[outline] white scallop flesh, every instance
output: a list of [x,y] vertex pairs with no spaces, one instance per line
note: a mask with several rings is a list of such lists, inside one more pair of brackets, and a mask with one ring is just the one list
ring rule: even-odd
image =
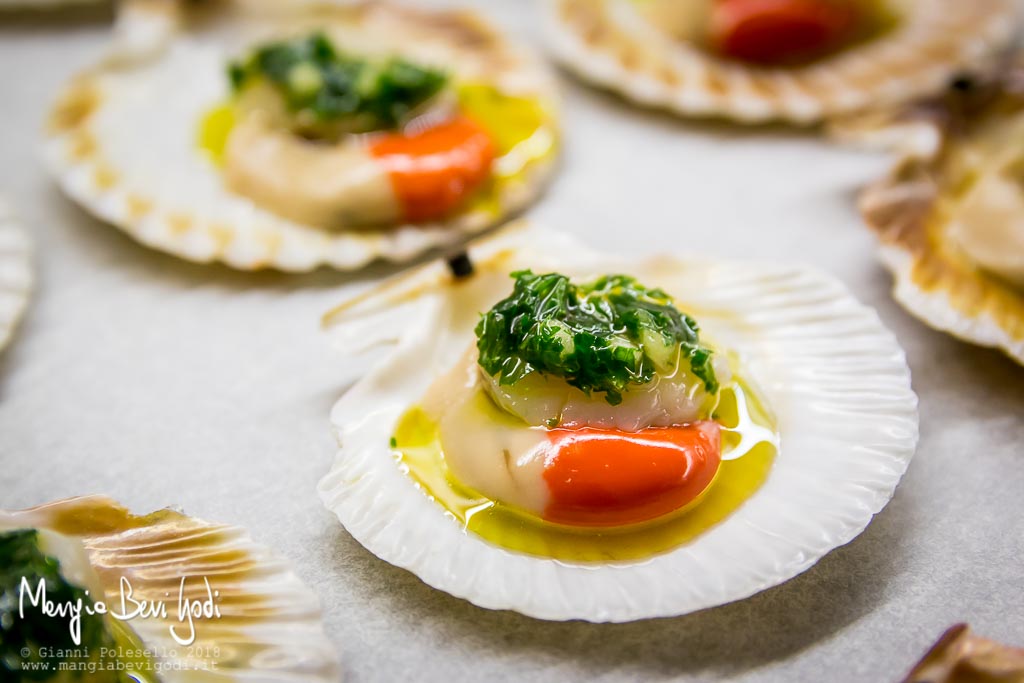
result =
[[[604,392],[587,393],[570,385],[563,378],[534,371],[511,385],[504,385],[480,367],[480,373],[487,392],[500,407],[532,426],[576,428],[583,427],[606,428],[634,432],[650,427],[664,427],[687,424],[707,417],[718,398],[707,391],[704,382],[692,373],[688,363],[677,360],[668,372],[658,374],[648,383],[629,386],[622,394],[622,402],[614,406],[608,402]],[[711,359],[719,385],[727,384],[731,376],[727,361],[716,353]]]

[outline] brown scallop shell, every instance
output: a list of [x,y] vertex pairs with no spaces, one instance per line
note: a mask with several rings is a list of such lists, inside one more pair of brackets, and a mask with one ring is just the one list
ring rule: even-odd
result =
[[1013,62],[994,82],[980,83],[902,112],[893,112],[859,124],[862,132],[884,138],[893,138],[891,131],[909,127],[931,131],[932,144],[903,150],[903,156],[891,174],[867,188],[860,198],[860,208],[868,226],[877,234],[881,244],[881,258],[895,277],[894,296],[905,308],[931,326],[969,342],[1001,349],[1024,365],[1024,291],[979,268],[946,237],[949,218],[945,196],[954,193],[958,180],[949,163],[958,146],[988,121],[1024,109],[1024,92],[1021,67]]
[[1024,683],[1024,649],[1009,646],[974,635],[966,624],[957,624],[947,630],[906,677],[902,683],[976,683],[983,681],[1010,683]]

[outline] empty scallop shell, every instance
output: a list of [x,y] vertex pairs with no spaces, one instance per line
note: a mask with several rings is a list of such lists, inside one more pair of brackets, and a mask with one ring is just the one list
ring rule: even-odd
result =
[[[317,599],[279,557],[254,542],[242,528],[210,523],[168,509],[137,517],[111,499],[100,495],[63,500],[17,512],[0,512],[3,524],[48,529],[81,541],[104,588],[108,604],[120,604],[122,576],[130,583],[133,599],[164,602],[168,614],[160,618],[134,618],[125,622],[157,656],[161,679],[168,683],[204,680],[322,683],[339,681],[340,671],[335,650],[324,633]],[[171,626],[186,634],[177,615],[178,596],[182,578],[195,579],[187,584],[183,596],[195,601],[206,599],[205,576],[216,591],[220,617],[195,619],[195,642],[185,649],[171,637]],[[174,652],[184,658],[187,648],[189,660],[163,661]]]
[[[997,82],[982,84],[972,91],[904,111],[884,112],[856,123],[857,134],[883,140],[897,137],[891,131],[903,129],[929,130],[933,145],[915,148],[902,147],[903,157],[887,177],[866,188],[859,201],[865,221],[880,239],[880,257],[895,278],[894,296],[905,308],[928,325],[976,345],[999,348],[1024,365],[1024,290],[978,268],[949,238],[950,217],[943,199],[960,184],[948,161],[970,136],[975,123],[1000,119],[1008,106],[1020,110],[1024,103],[1020,87],[1022,68],[1019,60],[1006,68]],[[1013,93],[1004,89],[1003,83],[1013,84]]]
[[[915,450],[918,431],[917,405],[903,351],[872,310],[858,303],[835,278],[812,270],[785,266],[671,257],[631,260],[592,253],[565,237],[546,232],[541,238],[503,234],[472,247],[476,278],[456,285],[443,263],[434,263],[382,285],[334,310],[325,320],[345,354],[376,352],[378,363],[333,407],[332,422],[341,446],[333,467],[318,486],[324,503],[359,542],[383,560],[413,572],[427,584],[486,608],[514,610],[541,619],[616,622],[682,614],[741,599],[780,583],[809,568],[829,551],[855,538],[890,499]],[[581,277],[610,272],[635,273],[648,285],[663,287],[700,321],[703,331],[727,348],[735,350],[777,417],[782,447],[763,486],[726,519],[686,544],[638,561],[581,563],[518,553],[497,546],[468,531],[399,469],[388,442],[401,414],[419,400],[436,375],[453,365],[471,342],[478,315],[510,290],[509,271],[527,267]]]
[[8,205],[0,198],[0,351],[8,344],[23,313],[27,304],[33,281],[30,244],[27,236],[17,223]]
[[529,156],[518,147],[495,161],[495,168],[514,168],[485,197],[444,221],[369,231],[328,230],[286,220],[227,190],[220,173],[198,145],[200,121],[230,95],[225,65],[254,43],[275,36],[275,27],[326,21],[357,27],[369,45],[415,55],[454,69],[472,68],[505,93],[537,97],[548,116],[528,144],[554,146],[554,87],[549,71],[533,56],[513,45],[476,15],[462,11],[433,12],[377,2],[327,4],[257,0],[232,0],[207,6],[178,0],[129,0],[121,9],[115,41],[105,60],[72,79],[61,92],[50,116],[45,156],[61,188],[88,211],[123,230],[145,245],[197,262],[219,261],[240,269],[274,268],[287,271],[307,271],[323,265],[350,271],[379,258],[400,262],[489,227],[535,200],[553,169],[553,154]]
[[747,123],[778,121],[807,124],[883,103],[913,99],[942,89],[956,73],[981,66],[1015,34],[1015,6],[1011,0],[978,0],[971,2],[928,0],[892,2],[901,17],[898,27],[873,39],[853,46],[805,66],[772,68],[752,66],[724,59],[660,31],[637,12],[635,0],[548,0],[548,32],[552,48],[559,59],[589,82],[617,91],[640,104],[665,108],[685,116],[724,117]]

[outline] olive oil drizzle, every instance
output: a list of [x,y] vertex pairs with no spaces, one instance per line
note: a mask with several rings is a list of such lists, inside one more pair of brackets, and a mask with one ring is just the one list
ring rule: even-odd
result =
[[392,450],[399,466],[423,492],[439,504],[453,521],[491,544],[521,553],[573,562],[588,562],[640,560],[668,551],[692,541],[728,517],[759,489],[766,479],[778,451],[779,441],[775,420],[751,384],[740,378],[721,388],[719,401],[712,414],[723,429],[723,462],[714,482],[701,498],[677,513],[637,526],[599,531],[554,525],[488,498],[460,483],[448,469],[438,434],[438,425],[418,406],[411,408],[399,420],[392,443]]

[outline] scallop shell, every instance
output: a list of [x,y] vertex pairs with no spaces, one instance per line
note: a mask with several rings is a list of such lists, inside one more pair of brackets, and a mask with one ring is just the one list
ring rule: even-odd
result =
[[28,238],[15,220],[10,209],[4,201],[0,198],[0,351],[8,344],[26,307],[33,282],[31,263],[31,250]]
[[781,68],[756,67],[718,57],[660,32],[636,12],[631,0],[548,0],[547,28],[555,55],[585,80],[616,91],[640,104],[665,108],[685,116],[724,117],[747,123],[774,121],[808,124],[882,103],[910,100],[942,89],[956,73],[981,66],[1013,38],[1017,12],[1012,0],[975,0],[968,2],[929,0],[897,3],[904,15],[900,25],[889,33],[803,67]]
[[1024,680],[1024,648],[1009,646],[974,634],[967,624],[959,623],[946,630],[901,683],[962,683],[967,676],[977,679],[989,678],[995,680]]
[[[125,622],[157,656],[153,663],[161,667],[160,678],[167,683],[201,680],[236,681],[274,681],[294,683],[335,683],[341,677],[337,654],[324,633],[317,599],[278,556],[254,542],[242,528],[206,522],[168,509],[138,517],[106,496],[90,496],[63,500],[21,511],[0,513],[0,519],[6,523],[48,529],[80,539],[105,590],[108,604],[120,604],[120,578],[129,579],[134,599],[165,602],[168,614],[162,618],[135,618]],[[208,577],[212,588],[219,591],[220,618],[195,620],[196,642],[189,648],[183,648],[169,635],[172,625],[182,630],[177,614],[177,597],[182,576],[197,579],[186,587],[184,595],[193,600],[203,600],[207,594],[200,577]],[[163,659],[176,651],[181,659]]]
[[[119,15],[117,37],[104,61],[73,78],[61,92],[51,113],[44,155],[61,188],[90,213],[122,229],[143,244],[195,262],[219,261],[239,269],[275,268],[286,271],[308,271],[322,265],[350,271],[379,258],[400,262],[489,227],[533,202],[553,170],[553,154],[531,159],[486,200],[442,222],[402,226],[378,231],[330,231],[286,220],[227,190],[218,171],[197,146],[197,130],[202,117],[229,96],[224,64],[259,38],[272,34],[276,20],[315,10],[335,21],[357,23],[367,36],[375,35],[380,44],[444,55],[444,63],[484,62],[502,91],[535,96],[549,109],[548,123],[535,134],[551,143],[558,137],[554,127],[555,92],[550,73],[536,58],[511,44],[476,15],[461,11],[434,12],[376,2],[323,4],[295,2],[277,4],[263,0],[227,0],[209,7],[179,0],[129,0]],[[516,162],[512,152],[495,163]]]
[[[1024,365],[1024,292],[980,270],[955,248],[948,248],[941,236],[945,234],[945,217],[939,206],[943,190],[945,152],[956,146],[964,129],[978,112],[969,113],[966,119],[954,109],[977,106],[951,98],[944,105],[880,114],[873,129],[871,119],[856,124],[860,133],[887,140],[896,137],[890,131],[908,127],[928,130],[935,143],[925,148],[903,148],[903,157],[888,176],[868,187],[860,197],[860,208],[866,222],[880,240],[880,258],[894,276],[894,297],[907,310],[930,326],[977,345],[999,348]],[[1017,62],[1003,73],[1006,78],[1018,79],[1023,72],[1019,56]],[[997,82],[994,93],[975,95],[982,98],[993,97],[996,104],[1007,97]],[[1019,92],[1012,96],[1021,101]]]
[[836,279],[812,270],[785,266],[669,257],[633,261],[590,253],[569,239],[548,233],[538,242],[527,236],[498,236],[471,249],[478,277],[507,279],[508,271],[525,267],[589,276],[600,272],[632,272],[676,295],[711,337],[737,352],[778,418],[782,447],[765,485],[728,518],[689,544],[644,560],[603,564],[569,562],[510,552],[468,532],[399,470],[388,445],[399,415],[418,400],[439,371],[451,365],[471,341],[477,312],[494,304],[492,280],[455,288],[443,263],[433,263],[345,303],[325,318],[344,353],[377,353],[372,370],[335,404],[331,418],[341,447],[332,468],[318,485],[323,502],[359,542],[383,560],[413,572],[429,585],[486,608],[514,610],[541,619],[616,622],[683,614],[744,598],[782,582],[811,567],[821,556],[856,537],[891,497],[914,452],[918,433],[917,405],[903,351],[872,310],[858,304]]

